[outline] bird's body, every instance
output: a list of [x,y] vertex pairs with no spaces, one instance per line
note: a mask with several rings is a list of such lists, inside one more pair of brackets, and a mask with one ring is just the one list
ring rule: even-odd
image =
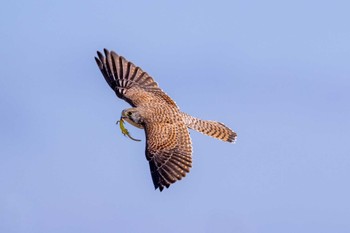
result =
[[180,111],[180,110],[174,101],[158,87],[157,84],[147,73],[114,52],[104,49],[105,56],[98,52],[98,57],[95,58],[100,69],[107,82],[119,97],[131,104],[133,108],[123,110],[122,115],[122,119],[137,127],[145,130],[146,136],[146,157],[149,162],[154,186],[162,191],[164,187],[168,187],[173,183],[185,176],[189,171],[192,164],[192,144],[188,129],[189,128],[196,130],[204,134],[229,142],[234,142],[236,138],[237,134],[223,124],[215,121],[207,121],[198,119]]

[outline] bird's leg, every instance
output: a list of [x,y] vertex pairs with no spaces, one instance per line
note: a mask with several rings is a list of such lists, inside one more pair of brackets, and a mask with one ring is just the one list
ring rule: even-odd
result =
[[135,141],[141,141],[141,140],[133,138],[130,134],[128,130],[126,129],[124,125],[124,121],[122,117],[121,117],[119,121],[116,122],[117,125],[119,123],[120,128],[122,133],[123,133],[124,136],[127,136],[131,139]]

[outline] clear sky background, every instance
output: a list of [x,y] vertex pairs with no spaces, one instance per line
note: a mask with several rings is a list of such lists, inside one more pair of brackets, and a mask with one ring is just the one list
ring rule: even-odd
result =
[[[243,233],[350,232],[350,148],[349,144],[350,118],[350,1],[289,0],[281,1],[111,1],[58,1],[20,0],[2,2],[0,10],[1,44],[0,71],[0,232],[8,233],[145,232],[238,232]],[[161,193],[154,190],[144,151],[144,132],[127,124],[128,129],[134,137],[143,139],[139,144],[123,136],[115,123],[121,112],[128,104],[117,98],[103,78],[94,61],[95,52],[104,48],[114,50],[147,71],[184,111],[202,118],[222,121],[239,133],[237,144],[225,143],[191,131],[194,149],[192,170],[185,178]]]

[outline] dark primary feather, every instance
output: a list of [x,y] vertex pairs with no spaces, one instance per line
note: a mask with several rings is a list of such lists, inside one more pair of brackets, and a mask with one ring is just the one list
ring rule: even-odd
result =
[[169,187],[173,183],[181,179],[186,176],[190,169],[192,161],[191,155],[186,154],[176,148],[172,150],[164,150],[156,152],[146,149],[146,156],[149,162],[152,178],[156,190],[158,187],[161,192],[164,187]]
[[96,62],[104,77],[106,81],[109,85],[115,92],[118,97],[125,100],[134,107],[139,100],[140,99],[134,99],[138,97],[137,95],[132,98],[127,96],[127,91],[132,88],[139,88],[140,93],[139,98],[146,92],[149,97],[157,100],[164,101],[169,104],[176,106],[175,102],[166,94],[161,90],[151,76],[150,76],[139,67],[138,67],[131,62],[126,60],[125,58],[112,51],[111,52],[104,48],[104,56],[101,52],[97,51],[98,57],[95,57]]

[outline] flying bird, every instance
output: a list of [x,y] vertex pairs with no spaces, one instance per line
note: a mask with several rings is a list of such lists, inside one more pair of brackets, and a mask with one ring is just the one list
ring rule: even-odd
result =
[[202,120],[194,117],[181,111],[177,105],[158,85],[151,76],[135,65],[113,51],[104,50],[104,54],[98,51],[95,59],[97,64],[109,86],[113,89],[117,96],[129,103],[132,107],[122,111],[121,115],[120,126],[124,134],[129,134],[122,124],[124,120],[136,127],[140,128],[145,130],[146,140],[146,145],[145,154],[150,166],[151,174],[155,189],[159,188],[160,191],[186,176],[192,166],[192,145],[190,135],[188,129],[192,129],[200,132],[206,135],[228,142],[235,142],[237,134],[222,123],[215,121]]

